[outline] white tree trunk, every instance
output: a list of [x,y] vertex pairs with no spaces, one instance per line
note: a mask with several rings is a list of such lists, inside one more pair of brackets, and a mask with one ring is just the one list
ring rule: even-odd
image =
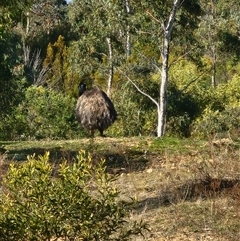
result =
[[27,19],[26,17],[27,21],[26,26],[26,36],[27,36],[29,32],[30,20],[30,15],[28,11],[26,14]]
[[107,95],[110,96],[110,94],[113,78],[114,71],[113,64],[113,56],[112,47],[111,38],[107,37],[106,39],[108,47],[109,59],[109,73],[108,77],[107,90]]
[[[179,5],[181,0],[174,0],[173,5],[173,7],[169,16],[169,18],[166,24],[162,26],[163,32],[163,43],[161,48],[162,68],[158,70],[161,72],[161,84],[159,94],[159,102],[154,99],[149,95],[140,89],[124,72],[119,69],[123,74],[135,87],[139,92],[147,97],[155,104],[156,104],[157,110],[158,122],[157,131],[157,135],[158,137],[162,137],[165,133],[166,119],[167,97],[168,72],[169,70],[169,49],[171,38],[171,34],[173,27],[173,25]],[[156,20],[154,16],[152,16],[150,12],[149,14]],[[159,20],[156,21],[160,22]]]
[[211,82],[213,87],[216,87],[217,86],[216,77],[216,58],[217,60],[215,47],[214,44],[211,48],[212,66],[212,71]]
[[171,38],[171,33],[173,28],[173,24],[176,16],[177,11],[179,6],[180,0],[174,0],[173,7],[168,20],[167,24],[162,26],[164,35],[163,37],[162,54],[161,52],[162,62],[161,79],[161,83],[159,96],[158,117],[157,137],[161,137],[165,134],[166,118],[167,98],[168,71],[169,69],[169,63],[168,58],[169,60],[169,49]]
[[161,79],[161,83],[159,97],[159,108],[158,119],[157,136],[160,137],[164,135],[165,134],[166,116],[167,98],[167,94],[168,74],[168,64],[169,48],[169,44],[170,40],[165,36],[164,35],[164,40],[162,54],[162,62]]
[[[129,57],[131,53],[131,49],[130,38],[130,27],[131,26],[127,25],[126,36],[126,51],[127,57]],[[126,0],[125,4],[126,8],[126,11],[128,15],[130,12],[130,4],[129,0]]]

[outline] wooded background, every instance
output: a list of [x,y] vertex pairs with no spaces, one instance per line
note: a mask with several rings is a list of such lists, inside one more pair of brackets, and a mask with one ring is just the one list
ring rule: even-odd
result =
[[52,139],[75,138],[87,135],[77,124],[74,111],[78,92],[77,88],[80,81],[84,81],[88,86],[99,85],[112,99],[118,113],[118,120],[106,133],[111,136],[131,136],[148,135],[160,137],[164,135],[170,136],[208,138],[230,136],[237,139],[240,123],[240,63],[240,2],[236,0],[182,0],[161,0],[157,1],[145,0],[138,1],[128,0],[73,0],[69,2],[58,0],[0,0],[0,140]]

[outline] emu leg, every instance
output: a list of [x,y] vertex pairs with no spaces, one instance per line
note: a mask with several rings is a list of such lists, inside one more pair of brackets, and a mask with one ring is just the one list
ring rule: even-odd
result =
[[90,131],[90,137],[94,137],[94,130],[92,129],[90,129],[89,133]]
[[102,137],[107,137],[103,134],[103,130],[102,129],[98,129],[100,133],[101,138]]

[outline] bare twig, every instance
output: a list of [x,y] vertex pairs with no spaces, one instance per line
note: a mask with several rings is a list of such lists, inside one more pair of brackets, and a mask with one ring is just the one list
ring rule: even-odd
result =
[[143,53],[138,50],[139,49],[134,48],[135,51],[139,53],[138,54],[142,55],[140,56],[142,57],[152,64],[161,74],[161,69],[156,62],[149,59],[146,55],[142,54]]
[[158,105],[159,105],[157,101],[151,97],[151,96],[140,89],[129,76],[124,73],[120,68],[116,68],[123,74],[123,76],[127,78],[128,80],[137,90],[139,92],[148,98],[158,107]]
[[162,25],[162,21],[161,21],[154,16],[148,9],[146,12],[152,19],[153,19],[157,22],[161,24],[159,25]]
[[47,67],[44,67],[41,69],[36,77],[35,79],[34,77],[34,84],[38,86],[40,85],[44,85],[42,84],[46,83],[47,73],[51,70],[49,66],[45,66]]
[[195,78],[193,79],[181,90],[179,91],[183,92],[193,83],[197,81],[202,75],[209,71],[209,69],[206,70],[201,73]]
[[31,55],[31,50],[29,46],[25,46],[24,44],[23,48],[24,52],[24,65],[30,68],[31,70],[31,74],[33,79],[34,85],[38,85],[37,86],[45,83],[46,81],[47,74],[50,69],[50,67],[48,66],[42,67],[42,60],[40,54],[41,56],[41,50],[34,50],[32,54]]
[[194,48],[191,48],[190,50],[180,56],[174,60],[169,64],[169,68],[176,63],[182,59],[190,53]]

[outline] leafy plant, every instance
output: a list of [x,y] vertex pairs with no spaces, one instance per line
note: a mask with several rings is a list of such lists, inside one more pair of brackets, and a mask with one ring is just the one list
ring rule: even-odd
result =
[[[16,118],[21,119],[25,122],[25,129],[20,133],[26,137],[28,137],[35,139],[51,138],[54,139],[65,138],[74,136],[78,129],[78,125],[75,120],[74,111],[75,103],[75,99],[72,98],[65,95],[43,87],[41,86],[37,87],[33,86],[28,88],[26,92],[25,99],[21,105],[18,108],[15,114]],[[22,115],[25,118],[21,118]]]
[[231,135],[232,138],[238,138],[239,134],[240,126],[240,120],[239,116],[240,112],[240,108],[238,107],[227,107],[225,110],[221,111],[212,111],[208,109],[206,109],[204,115],[200,118],[194,123],[193,131],[192,135],[207,138],[220,134],[222,137]]
[[136,91],[129,83],[124,85],[119,85],[118,89],[112,94],[112,98],[116,109],[118,114],[116,123],[112,127],[107,130],[107,133],[111,133],[117,136],[130,136],[147,135],[151,132],[155,132],[154,123],[155,125],[154,118],[154,112],[152,115],[152,110],[151,106],[147,102],[145,97],[145,99],[138,93]]
[[49,153],[37,158],[33,156],[28,158],[28,161],[22,165],[11,165],[8,173],[4,180],[0,203],[0,240],[16,241],[21,240],[56,240],[60,239],[67,240],[129,240],[132,235],[139,234],[146,228],[145,224],[136,222],[130,223],[127,218],[129,214],[129,205],[119,200],[119,191],[112,185],[113,178],[105,172],[104,161],[100,161],[97,166],[92,166],[91,156],[81,150],[74,163],[70,164],[65,161],[57,167],[50,164],[49,159]]

